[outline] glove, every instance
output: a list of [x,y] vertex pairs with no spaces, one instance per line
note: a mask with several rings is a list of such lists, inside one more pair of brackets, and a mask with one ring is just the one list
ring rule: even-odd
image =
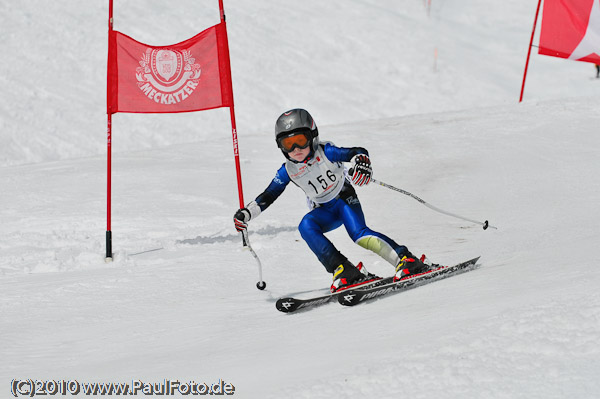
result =
[[359,186],[367,185],[370,181],[372,176],[372,169],[370,160],[368,156],[363,154],[358,154],[353,157],[351,161],[352,165],[350,170],[351,174],[351,180],[354,185]]
[[233,217],[236,230],[243,233],[243,232],[247,231],[248,225],[247,223],[251,220],[251,215],[250,211],[246,208],[242,208],[237,211]]

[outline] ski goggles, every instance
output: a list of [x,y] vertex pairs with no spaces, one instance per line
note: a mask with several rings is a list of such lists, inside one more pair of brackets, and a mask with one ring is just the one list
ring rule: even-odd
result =
[[296,148],[304,149],[308,147],[310,143],[310,137],[308,132],[297,132],[287,136],[280,137],[277,141],[278,145],[281,149],[283,151],[287,153],[292,152]]

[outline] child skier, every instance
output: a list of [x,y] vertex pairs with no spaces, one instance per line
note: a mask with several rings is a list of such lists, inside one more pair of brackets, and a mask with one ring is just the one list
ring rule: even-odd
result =
[[[235,228],[241,232],[247,230],[247,223],[255,218],[280,196],[290,181],[302,189],[308,198],[311,209],[303,218],[298,227],[302,237],[328,272],[333,274],[332,292],[378,278],[367,272],[361,262],[356,266],[337,250],[324,233],[335,229],[343,224],[352,240],[357,244],[378,254],[395,267],[396,273],[394,279],[398,280],[406,276],[426,271],[427,267],[422,261],[411,254],[407,247],[398,244],[386,236],[367,227],[360,203],[351,182],[358,187],[368,184],[371,179],[372,169],[367,150],[360,147],[345,148],[337,147],[329,142],[320,143],[316,124],[309,113],[303,109],[293,109],[284,113],[277,119],[275,127],[275,139],[286,160],[266,190],[234,215]],[[350,177],[346,175],[342,162],[351,162]]]

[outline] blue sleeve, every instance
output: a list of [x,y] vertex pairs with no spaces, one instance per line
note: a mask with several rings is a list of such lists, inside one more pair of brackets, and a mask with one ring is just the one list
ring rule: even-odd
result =
[[277,172],[275,176],[269,185],[264,192],[259,195],[255,200],[259,206],[262,212],[271,205],[283,192],[291,180],[290,179],[284,163]]
[[359,154],[363,154],[368,156],[368,152],[365,148],[359,147],[353,147],[349,148],[337,147],[327,142],[324,146],[324,151],[325,155],[330,161],[335,162],[349,162],[354,156]]

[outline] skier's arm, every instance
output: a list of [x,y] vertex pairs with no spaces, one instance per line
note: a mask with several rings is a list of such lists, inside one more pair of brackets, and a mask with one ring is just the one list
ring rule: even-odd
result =
[[353,147],[349,148],[337,147],[328,143],[324,147],[324,152],[328,159],[334,162],[351,162],[351,170],[353,173],[350,178],[353,184],[360,186],[366,185],[370,182],[372,174],[372,166],[366,149],[361,147]]
[[283,192],[290,181],[285,165],[282,165],[269,185],[255,200],[247,204],[245,208],[239,209],[234,216],[234,223],[237,230],[242,231],[247,229],[247,224],[250,220],[255,218],[260,215],[260,213],[269,207]]
[[365,148],[359,147],[352,147],[348,148],[342,147],[337,147],[327,142],[324,146],[324,152],[328,159],[333,162],[349,162],[356,156],[362,154],[368,156],[368,152]]
[[258,216],[258,214],[266,209],[281,195],[291,180],[288,174],[284,163],[277,172],[275,176],[269,185],[264,192],[257,196],[254,202],[258,207],[257,213],[255,216],[253,213],[252,217]]

